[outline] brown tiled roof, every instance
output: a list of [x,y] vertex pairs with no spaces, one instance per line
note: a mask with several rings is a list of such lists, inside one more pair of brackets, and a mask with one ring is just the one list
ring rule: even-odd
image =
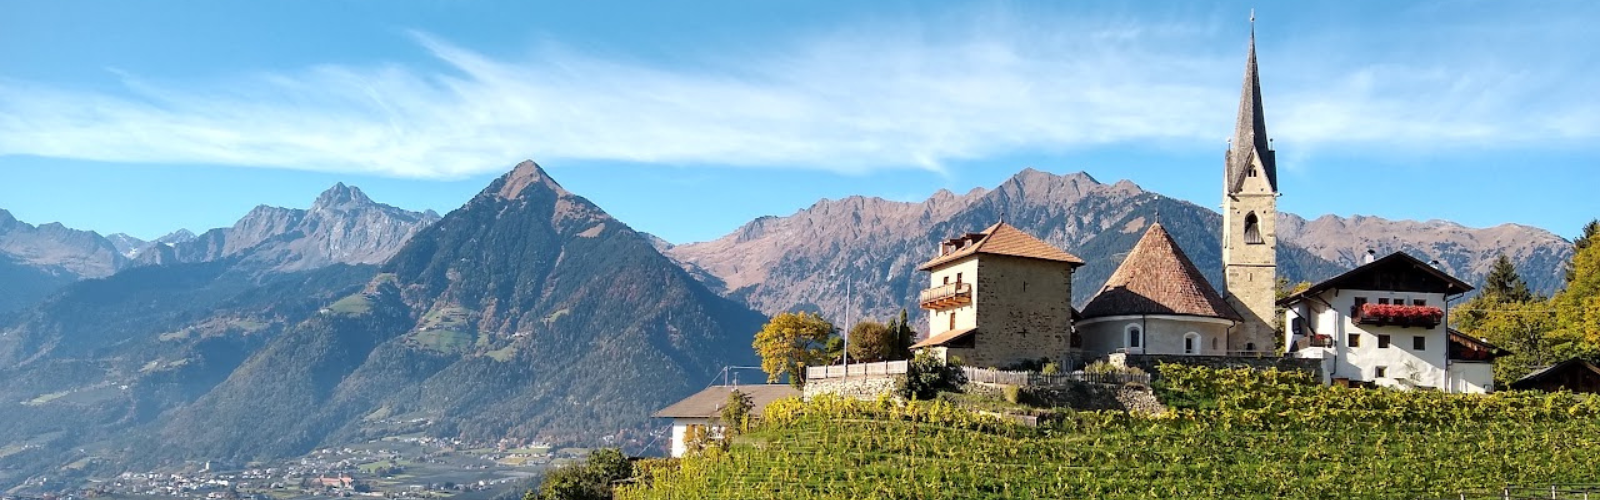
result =
[[750,396],[753,404],[750,415],[759,418],[764,412],[764,408],[774,401],[789,397],[797,397],[801,395],[800,391],[788,385],[768,384],[760,385],[714,385],[667,407],[651,415],[657,418],[711,418],[719,415],[722,407],[727,402],[729,393],[736,389]]
[[914,349],[939,346],[959,339],[975,332],[977,328],[967,328],[969,329],[951,330],[935,335],[928,338],[911,346]]
[[1082,310],[1082,317],[1089,318],[1124,315],[1159,314],[1197,316],[1239,320],[1240,316],[1210,285],[1161,225],[1157,223],[1150,228],[1098,293]]
[[1085,261],[1073,255],[1003,222],[999,222],[980,232],[968,236],[976,238],[976,240],[953,252],[939,256],[919,266],[917,270],[926,270],[979,253],[1065,262],[1075,266],[1083,265]]

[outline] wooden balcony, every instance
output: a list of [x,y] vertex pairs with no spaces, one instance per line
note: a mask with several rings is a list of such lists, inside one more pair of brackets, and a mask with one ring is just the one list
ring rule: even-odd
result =
[[958,282],[927,289],[921,291],[919,303],[923,309],[940,310],[964,306],[972,303],[972,288],[970,283]]

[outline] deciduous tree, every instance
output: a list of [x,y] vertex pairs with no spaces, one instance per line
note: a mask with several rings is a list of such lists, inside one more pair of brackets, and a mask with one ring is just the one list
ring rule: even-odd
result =
[[857,323],[850,329],[849,340],[849,353],[852,361],[871,362],[881,361],[889,358],[895,347],[897,333],[892,326],[870,320]]
[[778,382],[787,374],[791,386],[802,387],[805,380],[804,368],[809,365],[824,362],[828,359],[826,349],[830,337],[834,335],[835,327],[815,313],[791,312],[780,314],[772,318],[756,335],[752,345],[762,360],[762,368],[768,375],[768,382]]

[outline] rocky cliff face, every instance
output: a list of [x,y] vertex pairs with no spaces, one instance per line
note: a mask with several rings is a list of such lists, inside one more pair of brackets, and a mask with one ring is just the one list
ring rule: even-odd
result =
[[[1085,173],[1058,175],[1026,169],[992,190],[978,189],[959,195],[942,190],[919,204],[860,197],[821,201],[788,217],[762,217],[715,241],[666,247],[666,253],[692,272],[708,274],[726,288],[726,294],[768,314],[793,309],[816,310],[841,319],[846,308],[844,283],[851,282],[856,316],[886,318],[902,307],[915,308],[914,295],[926,284],[913,268],[934,254],[937,241],[988,226],[999,218],[1089,261],[1076,275],[1075,300],[1080,306],[1115,269],[1146,227],[1158,218],[1212,283],[1220,285],[1220,215],[1210,209],[1145,191],[1131,182],[1101,183]],[[1369,246],[1382,253],[1399,249],[1444,262],[1453,273],[1472,284],[1478,282],[1498,251],[1506,251],[1536,287],[1545,290],[1559,282],[1559,265],[1569,253],[1565,242],[1547,231],[1520,226],[1473,229],[1446,222],[1387,221],[1375,218],[1342,219],[1330,217],[1309,221],[1287,214],[1278,222],[1280,275],[1290,279],[1316,281],[1353,267]]]
[[320,195],[310,208],[304,210],[259,205],[231,227],[214,229],[188,238],[174,237],[175,243],[153,246],[135,258],[136,265],[206,262],[248,253],[247,261],[262,269],[282,272],[312,269],[333,264],[377,264],[391,256],[415,233],[440,218],[432,211],[414,212],[375,202],[355,187],[339,183]]
[[127,257],[120,251],[115,243],[91,231],[74,230],[56,222],[36,226],[17,220],[8,211],[0,210],[0,313],[16,310],[38,301],[62,286],[79,280],[109,276],[128,262]]
[[10,256],[14,261],[41,268],[51,269],[81,278],[93,278],[107,276],[119,269],[126,260],[115,244],[94,232],[68,228],[59,223],[49,223],[36,226],[16,220],[8,211],[0,210],[0,253]]

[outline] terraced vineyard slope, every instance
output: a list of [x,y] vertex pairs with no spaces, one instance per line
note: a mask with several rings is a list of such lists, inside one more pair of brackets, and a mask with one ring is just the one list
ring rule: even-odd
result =
[[1567,394],[1500,393],[1488,396],[1325,388],[1304,374],[1166,366],[1160,392],[1178,408],[1156,417],[1114,412],[1065,413],[1058,422],[1035,429],[939,403],[819,399],[809,403],[790,400],[768,406],[766,423],[725,451],[714,450],[653,471],[641,484],[622,488],[619,498],[629,499],[1064,498],[1455,498],[1457,492],[1504,485],[1590,482],[1600,476],[1600,398]]

